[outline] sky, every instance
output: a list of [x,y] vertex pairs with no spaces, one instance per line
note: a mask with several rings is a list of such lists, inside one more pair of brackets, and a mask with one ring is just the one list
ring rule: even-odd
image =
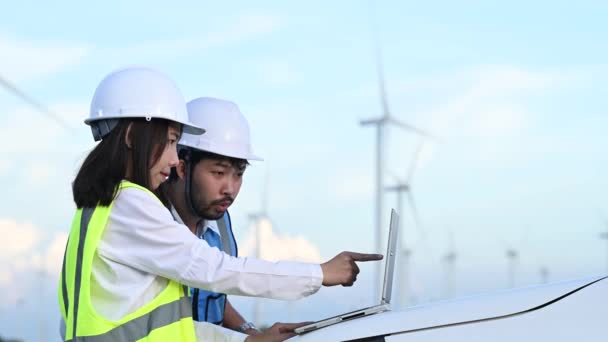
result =
[[[148,65],[164,71],[177,82],[186,99],[209,95],[235,101],[249,120],[255,152],[266,160],[252,163],[231,213],[242,256],[253,253],[253,225],[247,215],[261,210],[265,201],[270,222],[263,224],[264,258],[325,261],[344,250],[381,253],[374,248],[375,130],[358,122],[382,115],[372,31],[375,21],[391,116],[433,134],[433,141],[392,126],[385,131],[385,187],[406,179],[418,145],[423,146],[409,184],[421,222],[416,226],[407,200],[399,210],[402,217],[402,245],[412,253],[398,262],[397,307],[541,282],[540,269],[548,270],[546,281],[556,281],[608,272],[608,241],[598,238],[608,228],[608,205],[604,203],[607,186],[608,159],[605,153],[608,99],[608,46],[603,45],[608,29],[605,19],[608,5],[605,1],[462,1],[321,1],[191,2],[107,1],[100,3],[19,1],[5,6],[0,14],[0,74],[52,112],[55,117],[28,105],[4,89],[0,89],[0,183],[3,189],[0,222],[0,336],[30,340],[55,340],[59,315],[56,298],[57,277],[74,208],[69,187],[82,160],[94,145],[89,128],[83,124],[96,85],[110,71],[128,65]],[[365,265],[354,288],[324,288],[314,296],[291,304],[262,300],[260,322],[309,320],[353,309],[353,298],[363,305],[375,303],[373,265]],[[383,228],[386,235],[390,207],[396,207],[396,195],[384,193]],[[253,299],[233,298],[245,317],[253,316]],[[509,280],[507,249],[517,250],[513,284]],[[451,251],[457,255],[452,269],[442,259]],[[337,303],[328,309],[327,300]]]

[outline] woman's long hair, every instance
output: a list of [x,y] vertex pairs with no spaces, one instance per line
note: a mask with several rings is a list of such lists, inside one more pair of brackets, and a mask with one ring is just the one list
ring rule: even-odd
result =
[[[108,206],[113,200],[117,192],[120,182],[127,178],[127,170],[130,164],[131,170],[129,181],[144,187],[156,193],[155,189],[150,188],[149,170],[159,159],[167,144],[167,134],[170,122],[163,119],[154,119],[147,121],[143,118],[135,118],[131,119],[121,119],[115,128],[89,153],[78,172],[72,185],[73,197],[77,208],[92,207],[99,205]],[[127,147],[127,131],[131,125],[129,132],[131,146]]]

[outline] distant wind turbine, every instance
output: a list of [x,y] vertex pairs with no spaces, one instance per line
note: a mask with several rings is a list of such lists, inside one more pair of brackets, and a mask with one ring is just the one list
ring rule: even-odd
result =
[[[394,176],[397,181],[395,185],[385,187],[386,191],[396,193],[397,202],[396,206],[399,213],[403,214],[403,194],[407,195],[408,202],[416,228],[420,233],[424,243],[426,244],[426,237],[425,232],[422,226],[413,195],[411,191],[411,185],[414,173],[417,167],[424,141],[422,139],[417,147],[404,179]],[[399,226],[400,234],[398,235],[397,250],[398,255],[396,264],[399,265],[399,284],[400,294],[399,296],[400,306],[406,305],[409,290],[407,284],[408,281],[406,277],[409,273],[409,266],[411,253],[411,249],[407,249],[406,237],[406,232],[403,228],[403,225],[400,220]]]
[[[382,116],[359,121],[362,126],[376,126],[376,160],[375,171],[376,175],[375,188],[376,195],[375,208],[375,252],[382,252],[382,234],[383,198],[382,193],[384,185],[383,181],[384,163],[384,140],[385,126],[390,124],[416,134],[428,137],[432,137],[428,133],[414,126],[400,121],[391,115],[388,102],[386,91],[382,59],[381,48],[379,43],[377,26],[375,22],[375,18],[372,17],[373,35],[373,41],[375,49],[376,63],[376,68],[378,79],[378,87],[382,110]],[[381,272],[381,263],[375,263],[375,285],[372,289],[375,297],[379,293],[378,288],[382,279]],[[374,12],[372,7],[372,14]]]
[[599,234],[599,238],[603,240],[606,240],[607,243],[606,246],[607,257],[606,262],[606,272],[608,275],[608,221],[602,212],[600,210],[599,215],[600,213],[600,217],[606,229],[606,231]]
[[[259,211],[249,214],[248,217],[254,230],[255,248],[255,258],[261,259],[262,255],[261,227],[263,222],[267,222],[272,226],[268,213],[269,180],[270,176],[269,165],[266,163],[266,171],[264,175],[264,179],[263,188],[261,194],[261,207]],[[257,325],[261,325],[261,317],[262,315],[260,298],[255,298],[254,305],[253,322]]]
[[449,298],[453,297],[454,293],[455,271],[455,263],[457,259],[457,254],[454,241],[453,231],[448,228],[448,251],[442,258],[444,265],[445,269],[444,294],[444,298]]
[[[503,244],[505,247],[505,253],[507,260],[507,284],[510,289],[516,286],[516,275],[518,267],[520,264],[520,251],[514,246],[506,244],[503,240]],[[526,242],[530,231],[530,227],[526,225],[519,247],[521,248]]]

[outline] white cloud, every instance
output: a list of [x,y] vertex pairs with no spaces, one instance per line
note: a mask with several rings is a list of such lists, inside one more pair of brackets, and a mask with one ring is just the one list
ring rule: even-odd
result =
[[[556,89],[577,78],[575,72],[564,72],[557,70],[531,70],[509,65],[491,65],[477,67],[429,78],[391,85],[394,93],[419,93],[423,96],[436,94],[421,102],[423,108],[433,108],[429,110],[424,109],[415,116],[418,121],[413,123],[425,129],[441,140],[438,144],[427,140],[422,152],[420,169],[431,161],[434,150],[441,150],[443,144],[469,149],[473,147],[477,156],[482,159],[499,159],[508,160],[508,156],[516,153],[524,142],[521,138],[525,135],[526,130],[534,124],[535,114],[527,109],[528,100],[538,94]],[[437,105],[437,97],[445,99]],[[396,112],[400,112],[398,106]]]
[[[267,218],[262,218],[255,223],[260,231],[260,258],[271,261],[288,260],[306,262],[321,262],[319,249],[303,237],[299,236],[293,237],[274,234],[272,224]],[[250,229],[249,233],[240,245],[240,256],[254,256],[256,250],[255,229]]]
[[43,268],[50,274],[58,274],[60,273],[65,249],[68,238],[68,234],[69,233],[65,232],[55,234],[48,246],[45,252],[43,262]]
[[0,250],[0,258],[5,259],[12,259],[22,255],[33,250],[36,245],[40,242],[41,238],[40,231],[33,224],[26,222],[20,222],[10,219],[0,219],[0,234],[6,242]]
[[456,88],[449,90],[448,102],[424,115],[431,118],[430,130],[442,136],[477,134],[488,135],[488,128],[493,133],[501,131],[515,131],[521,128],[531,114],[522,109],[527,96],[553,88],[559,87],[573,77],[571,73],[562,73],[555,71],[534,71],[507,65],[496,66],[484,66],[458,73],[452,76],[458,80],[450,82]]
[[[59,140],[63,138],[76,138],[87,132],[82,126],[82,122],[88,111],[88,105],[83,103],[71,102],[65,102],[63,103],[56,103],[48,106],[49,110],[56,114],[62,121],[69,125],[67,128],[62,126],[45,114],[25,105],[17,108],[6,110],[8,114],[0,120],[0,139],[6,142],[1,145],[0,152],[5,153],[17,153],[21,154],[30,152],[42,154],[51,150],[57,148]],[[63,149],[67,146],[60,146],[59,148]]]
[[0,174],[13,175],[29,187],[34,189],[40,186],[51,184],[53,179],[60,175],[73,173],[76,162],[85,151],[88,146],[93,146],[93,141],[89,137],[82,121],[86,114],[87,106],[81,103],[71,102],[52,104],[49,108],[66,122],[70,127],[63,127],[34,109],[24,106],[10,110],[7,115],[0,120],[0,152],[6,159],[0,163]]
[[25,171],[26,175],[26,180],[28,184],[34,187],[39,187],[44,185],[48,183],[52,176],[57,174],[57,166],[54,165],[47,162],[34,161],[34,162],[28,164]]
[[56,233],[52,235],[28,222],[19,222],[12,219],[2,218],[0,222],[0,234],[6,242],[0,252],[0,304],[7,305],[13,304],[27,295],[21,281],[25,279],[43,278],[55,284],[60,272],[67,237],[67,233]]
[[346,203],[359,202],[370,198],[374,195],[373,175],[368,168],[363,169],[359,167],[350,167],[345,170],[337,170],[330,181],[332,201]]
[[86,45],[63,42],[53,41],[29,40],[12,37],[5,34],[0,34],[0,51],[2,51],[3,72],[2,76],[15,82],[27,81],[34,79],[39,79],[48,75],[58,72],[78,63],[88,54],[91,49]]
[[294,69],[292,65],[285,61],[275,60],[277,61],[266,61],[253,66],[257,71],[257,77],[264,83],[273,86],[279,87],[292,85],[300,79],[298,72]]
[[144,42],[121,48],[115,49],[111,49],[105,52],[111,60],[116,60],[118,56],[121,61],[128,60],[139,60],[143,56],[150,56],[170,58],[189,54],[193,52],[215,47],[228,45],[252,39],[259,36],[273,32],[280,28],[284,24],[280,17],[269,14],[251,13],[236,17],[233,21],[226,24],[223,29],[196,36],[187,36],[179,38],[164,39]]

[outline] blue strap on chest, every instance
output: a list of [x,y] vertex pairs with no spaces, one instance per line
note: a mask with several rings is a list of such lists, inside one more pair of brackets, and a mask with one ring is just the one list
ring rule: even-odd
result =
[[[217,293],[200,289],[191,289],[193,308],[193,319],[197,321],[203,321],[221,325],[223,321],[226,298],[226,294]],[[210,228],[207,228],[200,238],[204,239],[211,247],[215,247],[223,251],[228,254],[235,256],[237,255],[237,248],[233,233],[231,228],[229,216],[227,212],[217,223],[220,228],[221,236]],[[230,250],[228,251],[224,250],[227,246]]]

